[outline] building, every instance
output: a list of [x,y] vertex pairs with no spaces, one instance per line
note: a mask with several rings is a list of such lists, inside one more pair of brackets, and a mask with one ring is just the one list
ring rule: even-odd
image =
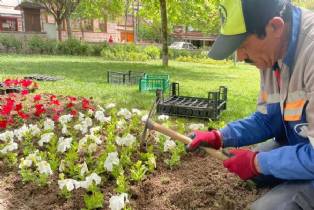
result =
[[[40,5],[21,0],[0,0],[0,33],[14,33],[21,37],[21,34],[29,36],[36,34],[43,35],[50,39],[57,39],[57,25],[52,15],[51,15]],[[75,19],[71,20],[72,34],[74,38],[90,42],[99,42],[108,41],[111,36],[114,42],[134,42],[133,29],[133,22],[134,24],[133,16],[129,15],[126,22],[124,17],[119,18],[115,21],[111,21],[94,19],[85,20],[79,19]],[[64,21],[62,28],[62,40],[67,39],[67,31],[66,22]]]

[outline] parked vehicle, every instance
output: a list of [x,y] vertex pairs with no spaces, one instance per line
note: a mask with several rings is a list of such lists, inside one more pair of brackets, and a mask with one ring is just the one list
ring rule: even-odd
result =
[[198,48],[191,43],[187,42],[173,42],[169,47],[170,49],[185,50],[194,50]]

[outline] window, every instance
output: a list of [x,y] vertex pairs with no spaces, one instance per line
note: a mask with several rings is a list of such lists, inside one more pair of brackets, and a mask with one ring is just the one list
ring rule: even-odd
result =
[[93,31],[93,20],[89,20],[91,19],[87,20],[82,20],[83,24],[83,27],[84,31]]
[[12,18],[0,17],[0,30],[3,31],[16,31],[18,30],[17,19],[18,18]]
[[80,27],[80,21],[77,19],[72,19],[71,22],[71,27],[72,31],[80,31],[81,30]]
[[104,18],[104,20],[99,20],[99,29],[101,32],[105,32],[106,34],[107,30],[107,22]]

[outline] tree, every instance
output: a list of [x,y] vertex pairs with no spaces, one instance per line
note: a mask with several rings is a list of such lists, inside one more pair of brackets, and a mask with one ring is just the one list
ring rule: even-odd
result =
[[293,0],[294,3],[299,6],[312,10],[314,10],[314,0]]
[[158,0],[142,0],[142,7],[140,12],[141,16],[149,20],[152,20],[155,26],[157,22],[160,26],[160,33],[162,37],[163,53],[163,61],[164,65],[167,63],[164,59],[167,59],[168,55],[164,53],[168,52],[168,47],[166,47],[168,38],[168,32],[172,30],[175,25],[180,25],[191,26],[197,30],[209,33],[218,33],[219,27],[219,18],[218,9],[219,0]]
[[62,41],[62,22],[71,16],[71,15],[80,3],[80,0],[32,0],[32,2],[41,4],[42,5],[43,5],[48,12],[49,13],[53,15],[55,20],[57,24],[58,32],[58,40],[61,41]]

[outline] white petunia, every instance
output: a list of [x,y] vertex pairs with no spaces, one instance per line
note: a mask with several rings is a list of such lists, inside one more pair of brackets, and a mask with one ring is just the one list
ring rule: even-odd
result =
[[190,124],[188,128],[191,130],[199,130],[204,129],[205,125],[204,127],[204,124],[200,123],[198,124]]
[[113,153],[109,153],[105,161],[104,165],[105,169],[111,172],[112,172],[113,168],[113,165],[119,165],[119,161],[120,162],[118,157],[118,153],[116,152],[111,152]]
[[133,108],[131,111],[133,111],[131,112],[139,116],[143,113],[138,109]]
[[166,121],[170,118],[169,117],[168,115],[159,115],[158,118],[158,120],[162,121]]
[[0,150],[0,153],[4,154],[8,154],[6,153],[11,152],[18,149],[18,144],[14,142],[10,142],[10,143]]
[[117,114],[117,116],[122,116],[126,119],[128,120],[129,119],[132,117],[132,113],[127,109],[125,108],[124,108],[120,109],[120,110]]
[[42,161],[37,164],[38,170],[40,174],[52,175],[53,173],[51,169],[50,164],[46,161]]
[[63,125],[62,130],[62,134],[67,135],[69,134],[69,132],[66,125]]
[[30,124],[29,127],[29,131],[33,137],[34,136],[35,136],[41,132],[37,125],[34,125]]
[[19,166],[20,170],[22,168],[28,168],[32,166],[32,162],[34,162],[32,160],[28,159],[21,158]]
[[124,193],[121,194],[116,196],[112,196],[109,201],[109,208],[112,210],[122,210],[129,201],[128,198],[128,194]]
[[164,152],[170,151],[171,150],[175,148],[176,147],[176,143],[172,140],[169,140],[167,139],[164,144]]
[[117,104],[111,103],[107,105],[106,108],[107,109],[111,109],[117,106],[115,105]]
[[13,141],[14,139],[14,132],[12,131],[7,131],[5,132],[0,134],[0,140],[4,142],[6,142]]
[[38,141],[38,145],[42,147],[44,143],[49,143],[52,138],[54,135],[54,133],[46,133],[42,135],[40,140]]
[[96,111],[95,114],[95,119],[101,122],[104,122],[105,116],[104,112],[102,111]]
[[69,115],[63,115],[59,117],[59,122],[63,125],[64,125],[71,121],[73,117],[71,114],[67,114]]
[[73,179],[66,179],[62,180],[58,180],[59,189],[61,189],[62,190],[65,186],[66,188],[70,193],[73,189],[75,189],[79,188],[79,182]]
[[119,120],[116,125],[117,128],[120,129],[124,129],[126,125],[126,122],[123,120]]
[[39,151],[37,150],[33,153],[29,154],[26,158],[27,160],[31,160],[32,162],[36,164],[38,161],[41,161],[41,157],[39,156],[38,155]]
[[48,130],[53,131],[55,127],[55,125],[54,121],[49,118],[47,118],[44,122],[44,130]]
[[90,154],[96,152],[97,148],[97,144],[95,143],[91,143],[90,145],[89,143],[88,150],[88,151]]
[[88,167],[85,161],[81,166],[80,175],[83,176],[87,173],[89,172]]
[[83,113],[79,112],[79,121],[81,122],[85,119],[85,115]]
[[72,138],[66,138],[63,137],[59,138],[57,149],[57,151],[62,153],[66,151],[71,148],[71,146]]
[[101,181],[101,177],[96,174],[97,173],[92,173],[90,176],[86,177],[85,181],[80,182],[80,187],[85,188],[83,189],[88,189],[94,182],[97,185],[99,185]]
[[90,134],[94,136],[98,134],[99,134],[100,130],[101,132],[101,127],[99,126],[94,127],[90,128]]
[[28,126],[24,124],[21,128],[14,130],[14,133],[18,140],[21,141],[22,141],[25,136],[29,133],[29,128]]
[[131,134],[126,135],[128,136],[122,137],[117,136],[116,139],[116,143],[120,146],[129,146],[133,144],[136,140],[136,138]]

